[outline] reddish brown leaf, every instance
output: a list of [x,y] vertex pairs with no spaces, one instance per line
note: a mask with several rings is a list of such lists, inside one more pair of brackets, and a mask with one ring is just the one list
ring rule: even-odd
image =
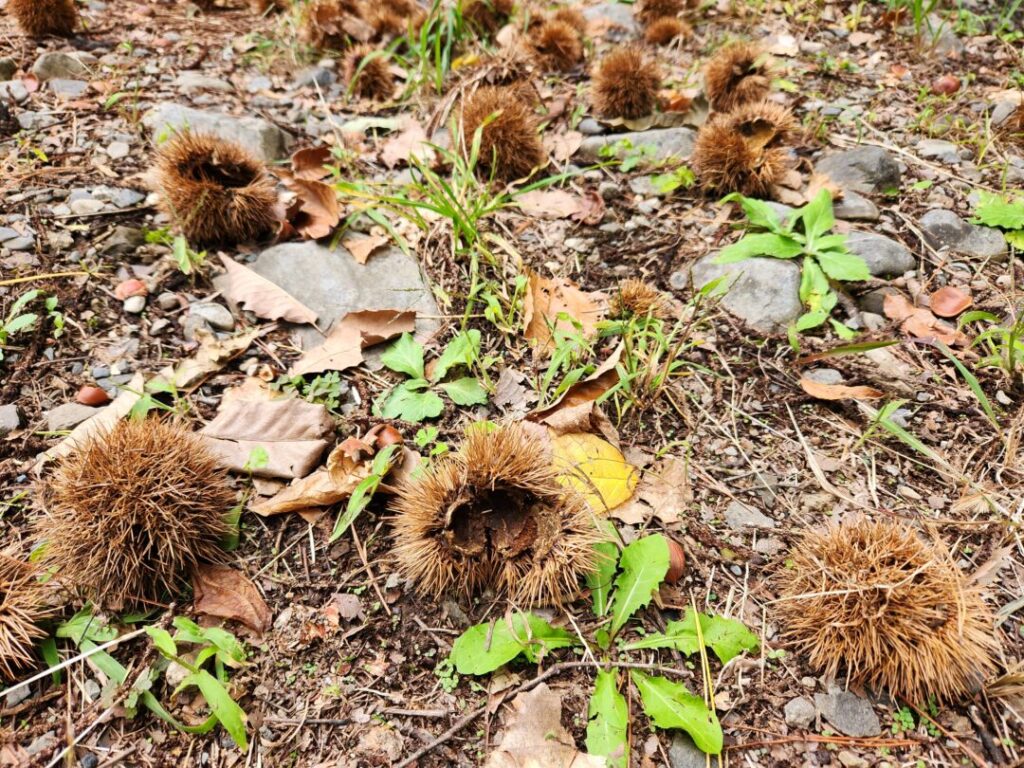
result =
[[874,399],[882,397],[884,393],[871,387],[865,386],[851,386],[828,384],[822,383],[803,376],[799,381],[801,388],[808,394],[817,399],[832,401],[846,399]]
[[884,295],[883,305],[883,309],[885,316],[900,323],[915,313],[916,309],[906,297],[901,294],[893,293]]
[[953,286],[945,286],[932,293],[930,297],[930,307],[933,313],[941,317],[954,317],[962,312],[972,305],[973,301],[972,297],[968,292]]
[[208,615],[237,621],[261,634],[271,627],[272,617],[270,610],[252,581],[241,572],[227,566],[210,564],[202,564],[193,572],[194,606],[196,612]]

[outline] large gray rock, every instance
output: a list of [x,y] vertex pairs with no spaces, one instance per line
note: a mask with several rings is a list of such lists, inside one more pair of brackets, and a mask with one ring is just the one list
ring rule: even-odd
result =
[[783,333],[802,313],[799,291],[801,277],[799,267],[791,262],[770,258],[753,258],[729,264],[716,264],[717,252],[704,257],[694,264],[692,270],[692,283],[698,289],[719,278],[726,277],[718,288],[728,288],[721,300],[721,306],[760,333]]
[[799,728],[807,728],[813,723],[816,716],[816,709],[814,703],[809,699],[803,696],[799,696],[788,701],[784,707],[784,719],[788,726]]
[[103,409],[88,406],[75,402],[68,402],[46,412],[45,416],[48,431],[55,432],[72,429]]
[[923,234],[928,243],[937,249],[945,248],[952,252],[969,257],[1003,260],[1008,256],[1008,248],[1004,235],[998,230],[968,223],[951,211],[943,209],[934,209],[927,212],[920,220],[919,224]]
[[880,217],[879,209],[872,201],[851,189],[844,189],[842,198],[834,202],[833,211],[836,217],[843,220],[877,221]]
[[845,735],[859,738],[876,736],[881,733],[881,724],[871,702],[848,691],[832,689],[828,694],[815,694],[815,704],[819,713],[834,726],[836,730]]
[[[275,283],[317,314],[319,327],[326,331],[337,320],[352,311],[390,309],[417,311],[416,336],[422,340],[438,329],[437,306],[416,260],[395,247],[373,254],[363,266],[340,244],[335,250],[311,241],[276,245],[262,252],[250,267],[263,277]],[[322,343],[324,337],[315,329],[307,326],[298,329],[305,348]]]
[[637,34],[640,30],[639,26],[634,16],[632,4],[609,2],[592,6],[583,10],[584,16],[588,22],[595,23],[610,22],[621,37]]
[[200,110],[169,102],[165,102],[157,105],[143,116],[143,123],[152,134],[155,141],[165,137],[168,133],[185,129],[208,133],[240,143],[267,163],[286,157],[291,140],[287,134],[275,125],[263,119],[249,116],[236,117],[220,113]]
[[48,52],[41,55],[33,64],[32,73],[41,81],[47,81],[53,79],[88,79],[92,73],[96,58],[90,54],[79,52]]
[[707,755],[695,745],[691,737],[684,732],[679,731],[674,734],[668,753],[670,768],[704,768],[707,764]]
[[900,275],[915,268],[916,262],[914,255],[902,244],[887,237],[870,232],[854,231],[847,235],[847,247],[850,252],[863,258],[872,276]]
[[845,189],[862,194],[875,194],[899,188],[901,176],[898,164],[888,152],[880,147],[864,146],[827,155],[818,161],[815,166],[815,171],[827,175],[837,184]]
[[0,407],[0,439],[6,436],[21,426],[21,418],[16,404],[7,404]]
[[577,153],[584,161],[595,161],[599,159],[601,150],[607,146],[613,146],[622,141],[627,141],[635,149],[645,146],[653,147],[653,154],[645,155],[645,159],[654,162],[668,160],[673,158],[682,159],[688,158],[692,152],[697,132],[690,127],[680,126],[627,133],[609,134],[588,137],[583,140]]

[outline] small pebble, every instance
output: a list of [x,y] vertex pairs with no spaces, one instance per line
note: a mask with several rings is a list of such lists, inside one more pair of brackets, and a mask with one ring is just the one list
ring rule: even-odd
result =
[[146,297],[144,296],[135,295],[128,298],[124,301],[123,306],[125,312],[133,314],[141,313],[145,307],[146,303]]

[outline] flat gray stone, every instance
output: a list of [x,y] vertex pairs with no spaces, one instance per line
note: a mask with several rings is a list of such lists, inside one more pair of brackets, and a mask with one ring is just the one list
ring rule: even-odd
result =
[[876,736],[881,733],[881,724],[871,702],[848,691],[834,690],[827,694],[816,693],[814,697],[817,711],[838,731],[843,735],[862,738]]
[[21,426],[21,418],[18,409],[18,407],[14,404],[0,406],[0,439],[6,436]]
[[694,287],[698,289],[719,278],[730,276],[719,285],[719,289],[728,288],[721,300],[721,306],[759,332],[768,334],[784,332],[802,313],[799,291],[801,277],[799,267],[791,262],[770,258],[753,258],[729,264],[715,264],[718,253],[711,253],[694,264],[691,271]]
[[240,143],[266,162],[270,162],[287,157],[291,138],[277,126],[263,119],[249,116],[236,117],[220,113],[200,110],[169,102],[164,102],[154,107],[143,116],[143,123],[153,136],[155,142],[166,137],[171,132],[189,129],[204,133],[211,133],[222,138]]
[[45,417],[48,431],[54,432],[72,429],[81,423],[102,410],[75,402],[68,402],[46,412]]
[[926,138],[920,140],[916,146],[917,152],[922,158],[938,159],[944,163],[949,164],[960,164],[959,147],[953,142],[943,140]]
[[675,731],[668,753],[670,768],[704,768],[707,764],[707,757],[704,752],[697,747],[689,735],[681,731]]
[[[437,305],[416,260],[395,247],[385,249],[371,256],[365,265],[360,265],[341,244],[334,250],[315,242],[309,241],[301,243],[284,243],[264,250],[249,267],[265,278],[275,283],[318,315],[318,327],[326,332],[335,321],[354,311],[388,309],[417,311],[416,337],[423,341],[439,328]],[[323,342],[323,335],[315,328],[301,326],[298,332],[305,348],[310,348]]]
[[800,696],[789,700],[784,707],[784,719],[788,726],[799,728],[807,728],[814,722],[816,715],[816,709],[814,704],[808,697]]
[[322,88],[326,88],[332,85],[336,80],[336,76],[334,72],[326,67],[314,66],[302,70],[296,75],[292,85],[293,88],[298,89],[316,86]]
[[583,10],[583,14],[588,22],[607,20],[614,26],[620,28],[621,36],[637,34],[640,30],[639,25],[633,14],[633,5],[623,3],[611,2],[592,6]]
[[851,189],[844,189],[843,197],[839,200],[834,202],[833,211],[836,217],[843,220],[877,221],[880,217],[879,209],[872,201]]
[[198,302],[190,305],[188,314],[199,318],[214,329],[224,331],[231,331],[235,326],[235,320],[230,311],[222,305],[214,302]]
[[917,267],[917,262],[910,250],[900,243],[887,237],[870,232],[854,231],[847,234],[847,247],[850,252],[864,259],[872,276],[900,275]]
[[95,57],[90,54],[79,52],[48,52],[41,55],[32,66],[32,73],[41,81],[48,81],[54,79],[85,79],[89,78],[97,61]]
[[87,81],[78,79],[54,78],[48,81],[48,85],[51,91],[62,99],[72,99],[80,97],[85,93],[89,86]]
[[16,103],[21,103],[27,100],[29,94],[27,88],[21,80],[10,80],[8,81],[0,81],[0,101],[7,101],[12,100]]
[[584,161],[595,161],[600,159],[600,151],[607,146],[613,146],[622,141],[628,141],[634,150],[643,146],[653,147],[653,154],[643,156],[651,162],[668,160],[673,158],[682,159],[688,158],[692,152],[697,132],[690,127],[679,126],[677,127],[653,129],[643,131],[602,135],[588,137],[583,140],[577,153]]
[[927,212],[919,221],[922,232],[928,243],[937,249],[945,248],[952,252],[966,256],[981,259],[989,259],[1004,260],[1008,254],[1008,247],[1004,236],[1000,230],[971,224],[963,220],[951,211],[943,209],[934,209]]
[[926,17],[926,24],[927,30],[931,37],[932,49],[934,53],[947,58],[958,58],[964,54],[966,50],[965,44],[959,38],[954,30],[954,25],[952,21],[943,17],[939,14],[931,14]]
[[145,236],[142,230],[137,228],[124,226],[116,226],[108,237],[98,245],[102,253],[113,255],[126,255],[132,253],[145,242]]
[[175,78],[173,85],[182,91],[188,93],[206,90],[224,92],[233,92],[233,86],[225,80],[206,75],[200,72],[188,70],[182,72]]
[[749,528],[776,528],[776,522],[762,513],[758,510],[733,500],[727,507],[723,516],[728,526],[735,530],[741,530]]
[[893,157],[883,148],[871,146],[864,146],[830,154],[819,160],[815,166],[815,171],[829,176],[835,183],[844,188],[865,195],[876,194],[899,188],[901,177],[899,166]]

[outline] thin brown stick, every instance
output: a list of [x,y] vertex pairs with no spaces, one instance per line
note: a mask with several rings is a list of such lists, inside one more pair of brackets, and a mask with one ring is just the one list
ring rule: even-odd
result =
[[895,748],[917,746],[919,742],[909,739],[869,737],[826,736],[813,734],[796,734],[791,736],[781,737],[776,739],[760,740],[724,746],[726,751],[733,751],[774,746],[792,743],[808,742],[833,744],[866,748]]

